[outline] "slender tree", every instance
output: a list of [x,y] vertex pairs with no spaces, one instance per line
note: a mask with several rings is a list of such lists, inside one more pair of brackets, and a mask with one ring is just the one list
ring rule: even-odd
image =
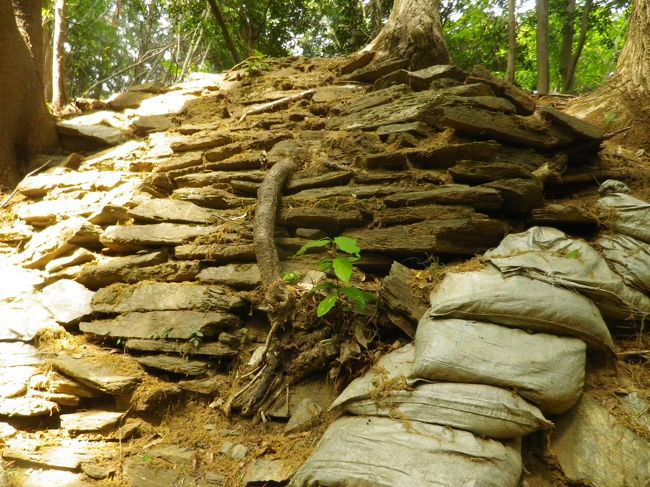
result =
[[447,49],[442,33],[442,28],[439,13],[439,5],[437,0],[395,0],[392,10],[387,22],[376,37],[362,50],[376,51],[375,62],[391,58],[408,59],[410,69],[424,68],[431,65],[449,63],[449,57]]
[[56,0],[54,8],[53,54],[52,77],[52,106],[57,110],[62,108],[67,102],[65,79],[65,52],[64,48],[65,38],[65,0]]
[[549,90],[550,82],[549,51],[549,0],[536,0],[536,17],[537,21],[536,36],[537,81],[537,92],[540,94],[547,94]]
[[235,63],[241,62],[241,57],[238,52],[234,44],[231,36],[229,32],[222,13],[221,9],[216,0],[208,0],[209,5],[217,23],[221,31],[226,45]]
[[[0,184],[15,184],[28,169],[29,160],[38,153],[53,150],[59,145],[53,119],[48,113],[42,96],[43,90],[41,81],[34,61],[26,44],[19,31],[12,2],[4,1],[0,3],[0,79]],[[28,9],[18,14],[34,18],[39,14],[29,9],[41,6],[32,3],[21,6]]]
[[516,9],[516,0],[508,0],[508,53],[506,73],[506,80],[511,83],[515,83],[515,76],[516,44],[516,15],[515,17]]

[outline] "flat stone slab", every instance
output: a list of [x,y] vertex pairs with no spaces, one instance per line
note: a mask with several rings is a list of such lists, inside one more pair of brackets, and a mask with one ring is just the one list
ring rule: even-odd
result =
[[184,201],[188,201],[207,208],[222,209],[236,208],[247,205],[252,205],[257,201],[253,198],[248,198],[238,197],[226,190],[212,187],[199,187],[195,188],[189,187],[185,187],[174,190],[173,198]]
[[83,248],[75,248],[73,251],[58,258],[54,259],[46,264],[45,271],[51,274],[52,273],[60,271],[66,268],[94,261],[96,258],[95,254]]
[[[287,204],[299,204],[300,199],[314,200],[318,201],[328,198],[348,197],[358,199],[378,198],[390,195],[404,191],[408,189],[388,185],[350,185],[346,186],[338,186],[330,188],[317,188],[304,190],[296,193],[284,199]],[[418,188],[411,188],[414,190]]]
[[485,183],[498,180],[519,178],[532,179],[533,175],[527,168],[510,163],[488,162],[478,162],[470,160],[465,160],[458,163],[449,169],[449,173],[456,183],[473,185]]
[[573,206],[558,204],[547,204],[542,207],[533,209],[531,213],[530,221],[532,225],[546,226],[550,226],[558,228],[562,230],[571,232],[577,230],[588,232],[596,232],[600,226],[597,218],[583,209]]
[[84,266],[76,280],[81,283],[92,289],[96,289],[110,284],[119,281],[119,275],[127,273],[131,270],[163,263],[167,261],[168,255],[164,252],[159,251],[140,255],[136,255],[115,257],[102,257],[102,259],[90,265]]
[[17,397],[13,398],[3,398],[0,402],[0,417],[32,417],[50,415],[58,409],[58,405],[51,401],[36,397]]
[[95,362],[89,359],[74,358],[60,353],[52,362],[55,369],[91,388],[113,395],[120,395],[125,394],[132,390],[142,379],[137,375],[126,375],[120,370],[118,357],[112,356],[113,364]]
[[250,464],[245,473],[243,481],[245,486],[251,486],[269,483],[276,484],[274,483],[282,484],[288,481],[295,472],[295,468],[292,468],[281,460],[273,460],[257,459]]
[[256,259],[255,252],[255,248],[253,244],[236,244],[230,245],[208,244],[200,245],[190,244],[188,245],[180,245],[175,248],[175,258],[182,260],[203,260],[216,263],[249,262],[254,262]]
[[447,78],[456,80],[463,83],[467,76],[467,74],[458,67],[451,65],[435,65],[426,68],[408,73],[408,84],[415,90],[424,90],[429,89],[432,81],[443,78]]
[[590,394],[585,392],[577,405],[570,412],[559,417],[556,421],[556,427],[551,436],[550,449],[557,459],[564,473],[570,480],[583,482],[604,487],[617,487],[625,485],[636,486],[650,485],[650,443],[622,425],[602,406]]
[[350,171],[332,171],[321,175],[306,177],[301,177],[299,173],[290,179],[287,184],[284,191],[286,193],[292,193],[307,189],[322,187],[329,187],[347,184],[352,178],[354,173]]
[[122,284],[114,284],[99,290],[94,296],[92,302],[92,310],[97,313],[115,313],[157,311],[201,310],[207,309],[229,311],[240,311],[244,309],[247,303],[237,294],[222,288],[192,283],[173,283],[143,282],[134,285]]
[[82,332],[100,336],[106,336],[116,338],[133,338],[150,339],[154,338],[188,340],[196,336],[200,333],[205,337],[216,337],[219,331],[232,328],[240,324],[240,319],[233,314],[221,312],[187,311],[154,311],[142,313],[127,313],[110,320],[97,320],[90,322],[81,322],[79,327]]
[[38,335],[43,332],[49,330],[62,331],[63,329],[56,321],[48,310],[39,302],[35,294],[32,298],[26,297],[9,302],[4,302],[0,301],[0,315],[2,319],[3,326],[0,326],[0,341],[15,341],[30,342]]
[[434,203],[444,205],[456,205],[469,206],[481,211],[499,210],[504,202],[498,190],[482,187],[473,187],[462,185],[445,185],[427,191],[409,192],[403,192],[385,197],[383,202],[389,207],[401,207]]
[[194,168],[201,165],[203,162],[203,151],[197,151],[195,152],[187,152],[170,156],[151,159],[153,166],[153,172],[166,172],[180,170],[190,168]]
[[161,222],[176,223],[211,224],[223,219],[219,211],[209,209],[201,207],[191,202],[172,199],[154,199],[146,201],[127,211],[128,215],[134,219],[137,223],[157,223]]
[[463,218],[448,220],[431,220],[413,224],[376,229],[363,229],[344,232],[346,236],[356,239],[359,246],[365,251],[407,256],[419,254],[447,255],[451,256],[466,255],[472,256],[498,244],[506,232],[506,227],[503,222],[485,217],[477,214],[474,218]]
[[179,245],[195,238],[215,232],[218,228],[214,226],[196,226],[172,223],[157,223],[159,224],[123,226],[112,226],[107,228],[100,237],[100,241],[110,249],[119,252],[133,252],[153,247],[172,246]]
[[374,226],[378,228],[383,227],[408,224],[429,220],[449,220],[461,218],[473,218],[476,214],[474,210],[470,207],[464,206],[427,205],[419,206],[393,208],[386,208],[379,210],[374,213]]
[[184,475],[173,468],[173,464],[168,468],[155,465],[151,465],[144,455],[136,455],[125,460],[123,470],[123,475],[129,485],[141,487],[175,487],[182,484]]
[[175,342],[163,340],[152,340],[130,339],[125,342],[125,349],[146,352],[173,353],[185,356],[188,355],[194,355],[207,356],[215,358],[232,358],[238,354],[238,350],[231,347],[220,342],[215,342],[201,343],[196,346],[188,342]]
[[604,129],[596,126],[577,118],[563,112],[550,106],[541,107],[538,111],[541,116],[562,128],[569,130],[581,139],[597,142],[601,141],[605,133]]
[[68,440],[63,444],[54,446],[48,445],[44,445],[36,440],[26,441],[15,439],[8,441],[8,446],[3,450],[2,455],[5,460],[37,467],[75,471],[80,468],[81,463],[91,461],[99,454],[103,445],[93,442],[74,440]]
[[[8,366],[0,368],[0,401],[4,398],[12,398],[24,395],[28,389],[28,385],[32,376],[37,375],[40,371],[39,366],[32,366],[28,365],[18,366]],[[11,344],[21,344],[21,342],[11,342]]]
[[94,170],[84,171],[74,171],[66,169],[56,168],[47,172],[35,175],[25,179],[19,184],[18,189],[20,193],[30,198],[40,198],[44,196],[55,189],[73,189],[91,191],[107,191],[115,188],[124,182],[125,176],[123,173],[110,171],[98,171]]
[[84,317],[92,313],[90,303],[95,293],[77,282],[72,280],[62,279],[43,288],[39,297],[41,302],[50,312],[56,321],[64,325],[71,324],[77,322]]
[[84,267],[79,271],[75,277],[77,281],[82,283],[87,287],[93,289],[98,289],[116,282],[131,283],[135,283],[155,280],[161,282],[181,282],[194,281],[201,269],[200,263],[195,261],[170,261],[159,264],[135,268],[123,267],[113,272],[107,271],[101,269],[93,270]]
[[175,152],[197,151],[203,149],[208,149],[221,146],[232,143],[235,139],[233,135],[226,132],[220,133],[212,131],[205,131],[203,132],[197,132],[193,134],[179,137],[170,144],[171,149]]
[[511,215],[519,216],[529,214],[534,208],[541,207],[544,203],[543,186],[541,182],[535,179],[530,179],[515,178],[511,179],[503,179],[486,183],[482,186],[497,190],[500,194],[504,201],[503,206],[504,211]]
[[360,210],[354,208],[346,208],[336,209],[313,207],[288,206],[281,209],[278,224],[295,228],[316,228],[328,232],[339,232],[345,228],[356,227],[364,226],[364,218]]
[[223,284],[238,289],[244,289],[246,290],[253,289],[261,285],[261,278],[259,268],[256,264],[230,264],[224,266],[210,267],[203,269],[198,276],[199,281],[208,284]]
[[60,415],[61,423],[61,427],[67,431],[82,432],[96,432],[117,425],[118,421],[123,417],[124,413],[107,411],[90,410],[69,414],[64,414]]
[[135,359],[143,366],[177,374],[189,376],[199,376],[205,374],[208,369],[207,363],[201,361],[189,360],[184,358],[159,355],[138,357]]
[[0,342],[0,367],[7,368],[13,367],[36,366],[44,363],[37,348],[30,344],[19,342]]
[[215,396],[223,388],[223,378],[216,376],[202,379],[182,380],[178,382],[179,387],[183,390],[199,394]]
[[199,188],[207,186],[217,186],[222,185],[224,187],[234,180],[239,180],[257,182],[261,182],[264,177],[264,171],[248,171],[244,172],[234,171],[207,171],[199,173],[193,173],[175,177],[174,181],[179,188]]

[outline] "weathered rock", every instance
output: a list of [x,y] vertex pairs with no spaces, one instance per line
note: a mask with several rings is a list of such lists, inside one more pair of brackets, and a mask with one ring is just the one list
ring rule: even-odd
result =
[[476,210],[483,211],[497,210],[501,208],[503,200],[499,192],[493,189],[484,187],[471,187],[463,185],[447,185],[426,191],[408,192],[404,192],[387,196],[384,200],[387,207],[404,207],[432,203],[447,205],[458,205],[474,207]]
[[57,403],[44,399],[35,397],[16,397],[14,398],[3,398],[0,402],[0,417],[30,417],[50,415],[58,409]]
[[57,272],[67,267],[70,267],[94,261],[96,258],[95,254],[83,248],[76,248],[71,252],[58,258],[54,259],[46,264],[45,269],[48,273],[52,273]]
[[596,232],[599,227],[598,219],[592,214],[578,207],[574,206],[559,204],[547,204],[542,207],[533,209],[531,213],[530,220],[531,225],[550,226],[558,228],[562,230],[571,232],[580,231],[588,233]]
[[97,432],[115,426],[125,413],[96,410],[85,411],[68,414],[63,414],[60,416],[61,420],[61,427],[67,431],[80,432]]
[[238,325],[240,321],[238,317],[229,313],[218,312],[186,311],[154,311],[141,313],[127,313],[110,320],[97,320],[90,322],[81,322],[79,327],[82,332],[102,336],[117,338],[133,338],[150,339],[155,338],[188,340],[196,336],[216,337],[221,330],[228,329]]
[[484,184],[483,186],[497,190],[503,199],[503,209],[508,213],[512,215],[525,215],[531,212],[532,209],[542,206],[544,203],[543,186],[537,179],[505,179]]
[[429,307],[427,290],[417,288],[417,280],[414,275],[414,271],[394,261],[391,267],[389,275],[384,278],[379,293],[382,301],[388,309],[388,317],[397,327],[410,337],[414,339],[417,323]]
[[137,412],[144,412],[153,413],[162,409],[170,407],[170,402],[178,400],[179,396],[182,392],[181,388],[176,383],[164,381],[159,381],[154,388],[141,390],[137,391],[130,400],[130,408]]
[[156,223],[160,222],[175,223],[187,223],[208,224],[218,222],[221,218],[219,212],[201,207],[191,202],[171,199],[157,199],[144,202],[132,209],[128,210],[128,215],[132,217],[136,222],[147,223]]
[[476,214],[471,207],[461,206],[427,205],[401,208],[387,208],[374,212],[374,226],[379,228],[383,227],[413,223],[429,220],[448,220],[462,218],[473,218]]
[[449,168],[449,172],[456,183],[475,185],[503,179],[511,179],[520,178],[531,179],[533,176],[529,170],[523,167],[512,164],[495,162],[488,163],[484,163],[469,160],[461,161],[454,166]]
[[117,252],[134,252],[152,247],[175,246],[194,239],[200,236],[207,235],[217,230],[217,226],[194,226],[185,224],[165,223],[157,223],[159,224],[123,226],[112,226],[103,231],[100,239],[103,244],[110,249]]
[[0,243],[16,243],[28,240],[33,236],[33,232],[31,227],[19,221],[15,221],[11,226],[3,226],[3,228],[0,228]]
[[498,141],[545,150],[549,150],[568,145],[574,138],[555,129],[540,120],[530,117],[514,116],[478,108],[459,105],[450,107],[445,107],[435,111],[433,117],[437,119],[439,124],[444,127],[450,127],[464,133],[483,138],[492,138]]
[[307,429],[317,423],[322,412],[322,408],[312,400],[308,398],[304,398],[298,405],[293,412],[289,420],[285,426],[284,431],[286,433],[292,433]]
[[199,273],[198,278],[200,282],[208,284],[223,284],[238,289],[253,289],[257,287],[261,284],[261,280],[259,268],[256,264],[228,264],[230,265],[215,267],[209,267],[204,269]]
[[199,343],[198,346],[188,342],[183,343],[161,340],[146,340],[130,339],[125,342],[125,349],[130,350],[151,352],[174,353],[185,356],[188,355],[196,355],[207,356],[217,358],[230,358],[236,356],[239,351],[220,342]]
[[408,73],[408,84],[416,91],[426,90],[430,88],[432,81],[444,78],[448,78],[463,82],[465,81],[467,74],[456,66],[450,65],[436,65],[423,69]]
[[333,209],[327,208],[290,206],[282,209],[279,216],[279,224],[295,228],[299,227],[310,228],[317,228],[331,233],[339,232],[345,228],[362,226],[364,223],[364,217],[358,209]]
[[539,109],[539,114],[544,118],[552,122],[563,129],[570,131],[579,139],[596,142],[600,142],[605,134],[604,129],[567,114],[551,106],[546,106]]
[[199,245],[191,244],[189,245],[180,245],[175,248],[175,258],[182,260],[203,260],[216,263],[249,262],[254,262],[256,259],[255,252],[255,248],[253,244],[245,244],[223,245],[215,244]]
[[388,125],[378,127],[377,134],[383,142],[387,141],[389,137],[398,134],[409,134],[417,136],[423,136],[430,132],[429,126],[422,122],[417,121],[408,123]]
[[94,293],[77,282],[70,280],[60,280],[43,288],[39,297],[41,302],[50,312],[56,321],[64,325],[68,325],[77,322],[84,317],[92,313],[90,303]]
[[10,440],[9,445],[3,450],[2,455],[5,460],[14,462],[20,465],[26,465],[44,468],[77,471],[80,467],[81,463],[91,461],[100,453],[101,445],[93,444],[87,441],[73,440],[68,441],[65,445],[44,445],[34,440],[26,442],[20,442],[16,440]]
[[139,106],[144,100],[153,96],[152,94],[140,91],[132,91],[128,91],[116,94],[107,101],[110,108],[117,111],[121,111],[127,108],[134,108]]
[[489,71],[482,67],[476,66],[472,71],[470,77],[467,78],[466,83],[479,82],[486,83],[494,91],[496,95],[501,96],[511,101],[517,108],[517,112],[522,115],[530,115],[534,112],[536,103],[534,99],[527,93],[523,90],[507,82],[492,75]]
[[601,406],[590,393],[585,393],[575,407],[568,413],[558,418],[556,422],[556,428],[551,436],[550,448],[567,478],[576,482],[583,482],[604,487],[616,487],[624,485],[639,486],[650,484],[650,442],[636,435],[622,425]]
[[159,115],[152,115],[150,116],[139,116],[132,122],[132,126],[137,129],[147,132],[152,131],[165,131],[170,129],[175,126],[174,122],[168,117]]
[[207,370],[207,363],[199,361],[176,357],[157,355],[153,356],[149,356],[137,357],[137,361],[143,366],[177,374],[189,376],[199,376],[204,374]]
[[0,342],[0,367],[8,368],[39,365],[43,363],[37,348],[30,344],[19,342]]
[[190,283],[174,283],[142,282],[134,285],[122,284],[113,284],[97,291],[92,300],[92,310],[97,313],[122,313],[126,312],[196,310],[209,309],[216,309],[228,311],[242,311],[245,307],[245,302],[236,294],[221,288]]
[[221,133],[210,131],[193,133],[192,135],[179,137],[170,144],[171,149],[176,153],[191,151],[196,151],[204,149],[208,149],[216,147],[220,147],[233,142],[234,138],[230,133]]
[[66,120],[57,122],[57,129],[62,139],[63,146],[69,148],[76,150],[93,150],[101,148],[120,144],[126,140],[126,130],[118,128],[119,126],[128,127],[128,122],[124,119],[111,112],[104,112],[100,111]]
[[328,198],[347,197],[358,199],[378,198],[397,193],[406,189],[387,185],[351,185],[347,186],[340,186],[329,188],[317,188],[300,191],[283,200],[289,204],[298,204],[301,199],[321,201]]
[[[4,440],[11,437],[15,435],[17,431],[14,427],[9,424],[4,422],[0,422],[0,440]],[[1,481],[1,476],[0,479]]]
[[78,246],[88,246],[92,248],[96,247],[98,227],[94,226],[82,218],[71,218],[49,227],[35,235],[28,243],[20,256],[24,266],[30,268],[44,268],[47,263],[56,258],[71,252]]
[[399,69],[392,72],[386,74],[381,77],[374,82],[373,86],[373,90],[381,90],[389,87],[393,85],[407,84],[409,72],[404,69]]
[[256,182],[261,182],[264,176],[264,172],[254,170],[245,172],[221,171],[210,171],[188,174],[176,177],[174,180],[179,188],[200,188],[210,186],[221,188],[226,188],[231,181],[238,180]]
[[362,162],[363,167],[370,169],[377,169],[398,170],[403,169],[407,166],[408,162],[405,152],[386,152],[382,153],[369,155],[364,158]]
[[473,218],[462,218],[450,220],[431,220],[414,224],[377,229],[365,229],[346,231],[345,235],[355,239],[364,251],[410,256],[416,254],[453,255],[474,255],[497,244],[505,234],[506,228],[502,222],[478,214]]
[[29,380],[29,386],[32,390],[41,391],[48,391],[54,394],[73,396],[81,398],[93,398],[102,397],[104,393],[88,387],[79,382],[54,372],[52,372],[47,375],[37,374],[33,374]]
[[78,407],[80,404],[80,398],[74,395],[65,394],[48,392],[49,391],[30,391],[30,397],[42,399],[53,402],[59,406],[72,407]]
[[250,450],[251,449],[242,444],[235,444],[226,440],[222,445],[219,451],[222,454],[232,459],[237,460],[244,460]]
[[407,151],[408,158],[410,162],[420,167],[429,168],[447,169],[462,160],[470,159],[478,161],[487,161],[492,159],[498,154],[501,149],[501,145],[490,141],[484,142],[471,142],[455,144],[448,144],[435,147],[430,147],[418,148]]
[[299,173],[295,174],[288,182],[285,189],[285,193],[293,193],[307,189],[329,187],[347,184],[352,178],[354,173],[350,171],[333,171],[318,175],[309,177],[300,177]]
[[285,484],[291,477],[296,470],[282,460],[274,460],[256,459],[247,469],[244,475],[243,482],[245,486],[249,486],[269,484]]
[[183,380],[179,381],[178,384],[181,389],[199,394],[214,396],[223,388],[223,378],[216,376],[203,379]]
[[371,64],[356,70],[350,74],[341,77],[341,81],[359,81],[369,83],[373,83],[378,79],[387,74],[400,69],[406,68],[408,65],[408,60],[398,59],[392,59],[385,61]]
[[82,463],[80,468],[82,472],[90,478],[96,480],[102,480],[107,478],[111,476],[116,472],[116,468],[107,468],[103,466],[91,463]]
[[177,470],[156,465],[153,465],[141,455],[136,455],[125,460],[123,470],[123,475],[130,485],[141,487],[174,487],[187,480],[185,476]]
[[196,152],[188,152],[180,154],[152,160],[154,166],[153,169],[154,172],[169,172],[191,168],[195,168],[203,163],[203,151],[198,151]]
[[[31,376],[38,374],[39,370],[38,366],[22,365],[8,365],[0,368],[0,394],[0,398],[10,398],[20,396],[26,393]],[[22,345],[22,342],[13,342],[8,345]],[[9,361],[15,361],[15,358],[10,356]],[[8,347],[3,346],[3,351],[6,351]]]
[[[146,254],[111,258],[103,260],[94,264],[84,266],[80,275],[77,281],[93,289],[105,286],[116,281],[115,275],[123,272],[129,269],[135,269],[143,267],[150,266],[166,262],[168,257],[165,252],[153,252]],[[91,283],[94,285],[87,285]]]
[[112,356],[112,363],[99,363],[95,362],[90,359],[74,358],[60,353],[52,362],[53,367],[64,374],[69,376],[87,386],[93,389],[113,395],[119,395],[126,394],[136,386],[141,380],[138,375],[126,375],[119,368],[119,361],[116,356]]
[[63,331],[63,329],[54,319],[47,309],[36,300],[35,297],[27,298],[23,299],[16,299],[10,302],[4,302],[0,301],[0,317],[2,317],[2,322],[10,325],[0,327],[0,341],[19,341],[30,342],[41,333],[47,331]]
[[216,209],[221,209],[236,208],[247,205],[251,205],[255,203],[255,199],[238,197],[226,190],[210,187],[202,187],[198,188],[186,187],[174,190],[173,197],[180,200],[189,201],[204,207]]
[[362,92],[365,88],[355,84],[351,84],[349,85],[339,85],[318,87],[314,89],[314,93],[311,100],[315,103],[329,103],[337,101],[343,98],[346,98],[358,93]]
[[372,51],[360,51],[350,55],[345,58],[345,63],[340,68],[340,73],[344,75],[349,74],[359,69],[364,67],[370,63],[374,57],[376,53]]
[[412,92],[408,86],[398,85],[381,90],[370,92],[355,99],[350,100],[346,100],[334,106],[334,112],[341,112],[346,115],[366,110],[386,104],[392,101]]

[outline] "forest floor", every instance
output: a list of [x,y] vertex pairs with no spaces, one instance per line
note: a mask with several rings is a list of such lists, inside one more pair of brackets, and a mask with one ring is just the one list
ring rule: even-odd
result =
[[[121,436],[112,429],[81,433],[62,428],[60,414],[12,416],[3,419],[19,432],[1,440],[6,446],[18,438],[36,445],[33,451],[85,441],[86,454],[101,443],[102,453],[72,468],[26,454],[4,455],[5,486],[77,486],[284,485],[296,469],[309,457],[326,429],[341,413],[327,411],[327,407],[348,382],[368,370],[383,354],[411,341],[407,333],[382,313],[364,317],[366,330],[360,332],[352,319],[335,339],[351,347],[350,358],[340,348],[295,387],[289,374],[274,399],[287,397],[286,403],[249,418],[227,411],[224,403],[246,384],[249,376],[257,371],[246,365],[265,340],[267,331],[263,313],[253,312],[245,320],[246,337],[233,360],[216,360],[205,380],[210,382],[208,394],[189,392],[199,383],[179,387],[179,375],[166,370],[141,367],[138,353],[127,354],[123,342],[131,336],[81,332],[78,321],[60,330],[40,333],[35,347],[49,360],[62,354],[77,359],[92,358],[92,362],[141,381],[131,398],[104,395],[83,399],[80,406],[58,406],[66,413],[98,409],[122,411],[138,434]],[[191,98],[177,114],[140,116],[140,125],[128,119],[128,109],[147,99],[123,101],[129,96],[141,96],[134,90],[107,107],[121,111],[122,120],[103,123],[140,145],[129,153],[99,154],[92,149],[70,145],[66,155],[80,154],[80,170],[129,173],[122,180],[144,181],[148,186],[123,204],[129,211],[151,197],[176,201],[184,197],[177,181],[187,181],[200,170],[229,171],[217,165],[234,161],[235,170],[255,173],[266,165],[248,162],[246,154],[275,162],[287,157],[299,161],[304,180],[324,175],[317,169],[354,173],[354,177],[376,188],[399,184],[405,193],[453,181],[445,169],[433,171],[401,162],[428,139],[462,146],[453,131],[422,128],[388,135],[389,144],[376,176],[365,156],[377,148],[364,134],[332,129],[329,120],[345,116],[345,110],[357,103],[368,103],[367,84],[338,79],[343,60],[269,60],[269,69],[257,74],[245,65],[220,78],[218,83],[197,82]],[[605,140],[594,158],[566,173],[563,182],[545,190],[546,203],[576,208],[599,226],[593,207],[598,198],[598,184],[613,177],[625,182],[637,198],[650,202],[650,156],[632,140]],[[650,440],[650,432],[621,405],[620,397],[633,392],[650,404],[650,337],[636,325],[616,329],[617,367],[595,359],[589,366],[585,387],[620,422],[644,440]],[[425,297],[446,272],[478,268],[482,244],[462,255],[432,259],[430,250],[373,249],[370,242],[361,248],[369,251],[359,287],[376,293],[394,258],[406,263],[414,254],[415,289]],[[577,485],[565,476],[547,446],[546,433],[536,433],[524,439],[524,473],[520,486],[536,487]],[[220,210],[229,217],[243,215],[243,223],[219,228],[223,236],[239,225],[229,245],[248,245],[250,225],[258,176],[241,178],[240,193],[228,187],[239,200]],[[315,301],[300,309],[301,333],[281,335],[286,350],[297,337],[317,335],[287,355],[289,363],[311,350],[322,328],[333,326],[334,319],[349,320],[346,314],[320,322],[314,315]],[[295,432],[285,433],[288,418],[298,399],[308,398],[324,407],[318,418]],[[4,229],[23,221],[34,198],[20,190],[0,213]],[[379,201],[377,207],[362,202],[364,225],[374,232],[379,216],[393,215]],[[307,241],[296,229],[301,223],[278,235],[286,241],[283,255],[290,255]],[[490,213],[490,219],[505,222],[513,232],[530,227],[528,216]],[[113,241],[104,249],[106,256],[141,255],[153,249],[131,243],[122,250]],[[225,134],[234,153],[206,162],[207,152],[222,150],[212,145],[214,134]],[[60,278],[79,279],[80,267],[63,274],[49,273],[36,265],[41,280],[38,289]],[[320,202],[340,197],[333,193],[314,193],[303,206],[325,212]],[[1,257],[9,259],[26,249],[26,239],[3,244]],[[70,187],[36,202],[70,198],[70,191],[89,192],[87,184]],[[179,164],[180,158],[202,150],[204,168]],[[313,235],[333,235],[344,228],[329,217],[319,220],[327,230]],[[537,99],[538,106],[564,107],[568,99],[551,96]],[[153,276],[135,278],[163,282],[196,281],[198,271],[188,279]],[[206,193],[191,197],[202,206],[218,209]],[[116,313],[95,310],[93,323],[115,318]],[[252,290],[234,292],[252,302],[260,299]],[[53,223],[42,212],[36,230]],[[178,263],[179,242],[160,245],[175,250]],[[250,108],[271,104],[270,109],[254,113]],[[0,202],[10,195],[11,187],[0,193]],[[166,173],[156,167],[165,164],[175,167]],[[207,264],[199,257],[193,257],[204,271]],[[211,183],[213,189],[227,188],[221,183]],[[220,246],[220,241],[206,239],[207,244]],[[52,373],[52,365],[46,365],[43,374]],[[98,294],[109,285],[96,285]],[[140,223],[136,215],[128,224]],[[307,186],[307,192],[323,188]],[[295,141],[278,149],[288,139]],[[295,98],[271,105],[290,96]]]

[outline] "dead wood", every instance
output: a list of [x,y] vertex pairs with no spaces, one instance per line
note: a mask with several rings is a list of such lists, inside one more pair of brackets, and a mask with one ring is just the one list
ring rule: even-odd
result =
[[311,97],[314,93],[314,89],[310,89],[300,93],[269,102],[250,109],[245,111],[240,118],[239,121],[240,122],[244,121],[248,116],[256,114],[262,113],[273,110],[291,102],[302,99]]

